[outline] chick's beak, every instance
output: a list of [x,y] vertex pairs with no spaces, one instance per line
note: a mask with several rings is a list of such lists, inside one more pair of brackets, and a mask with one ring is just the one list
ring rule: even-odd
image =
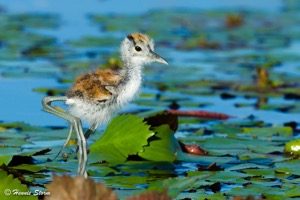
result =
[[151,50],[150,51],[150,55],[149,56],[151,61],[156,62],[162,63],[163,64],[168,65],[168,62],[163,58]]

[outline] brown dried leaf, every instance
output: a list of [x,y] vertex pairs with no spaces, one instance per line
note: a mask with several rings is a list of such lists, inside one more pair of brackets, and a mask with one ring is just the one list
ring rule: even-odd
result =
[[183,152],[191,154],[199,155],[203,155],[204,156],[208,155],[208,152],[201,148],[200,146],[196,145],[187,145],[179,141],[180,146]]
[[234,15],[232,14],[230,14],[226,16],[226,27],[229,28],[234,28],[238,27],[242,25],[244,21],[243,16],[242,14],[238,14]]
[[155,191],[149,191],[142,194],[138,195],[134,197],[130,197],[125,200],[171,200],[172,198],[167,194],[167,190],[165,190],[161,192]]
[[83,200],[81,199],[88,200],[117,200],[118,198],[116,194],[112,190],[108,188],[102,183],[96,183],[90,178],[86,179],[81,176],[77,176],[73,178],[68,175],[59,176],[53,175],[53,182],[47,185],[47,191],[50,192],[50,196],[45,196],[45,200]]
[[200,167],[196,170],[199,171],[221,171],[224,169],[222,168],[221,167],[216,165],[216,163],[212,163],[212,164],[205,168]]

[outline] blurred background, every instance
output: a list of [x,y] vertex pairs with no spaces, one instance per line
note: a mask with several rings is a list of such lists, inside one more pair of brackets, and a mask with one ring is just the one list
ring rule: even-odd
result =
[[[219,199],[248,195],[270,199],[299,198],[299,160],[300,76],[300,0],[218,0],[206,1],[184,0],[120,1],[114,0],[0,0],[0,161],[8,166],[2,169],[16,171],[33,191],[36,187],[45,191],[45,184],[52,181],[52,173],[77,174],[76,140],[72,140],[57,161],[51,162],[66,140],[68,123],[64,120],[43,111],[41,101],[45,95],[64,95],[79,74],[110,67],[121,67],[119,51],[120,43],[127,34],[134,32],[147,33],[155,42],[155,51],[169,62],[169,66],[152,64],[145,67],[143,87],[139,96],[122,111],[144,117],[166,110],[192,111],[205,111],[224,114],[225,118],[199,116],[179,117],[178,130],[169,129],[147,140],[147,144],[135,156],[121,152],[126,162],[116,165],[102,161],[101,154],[89,154],[89,174],[94,180],[103,182],[117,192],[121,199],[150,188],[161,189],[165,187],[179,199],[210,199]],[[210,156],[196,156],[185,153],[188,146],[193,154],[202,147]],[[108,152],[114,153],[120,151],[110,143],[102,156]],[[93,134],[88,141],[89,145],[100,138],[100,134]],[[151,149],[149,158],[136,156],[144,153],[146,148]],[[183,143],[184,150],[179,149],[177,140]],[[64,103],[58,103],[61,108],[66,109]],[[120,136],[116,143],[123,144]]]
[[142,2],[135,0],[124,1],[108,0],[90,0],[85,2],[70,0],[14,0],[0,2],[0,78],[1,104],[0,120],[7,122],[19,121],[42,126],[67,126],[65,121],[42,111],[41,100],[44,95],[63,95],[71,85],[77,75],[100,68],[119,65],[119,44],[126,34],[133,32],[144,32],[155,39],[157,52],[170,62],[170,67],[152,66],[146,67],[145,84],[140,97],[124,110],[124,112],[136,112],[174,108],[188,110],[204,110],[218,112],[242,118],[250,116],[275,124],[282,124],[299,119],[299,103],[300,63],[299,50],[300,44],[299,13],[299,2],[291,0],[285,1],[275,0],[255,1],[217,0],[205,2],[171,0]]

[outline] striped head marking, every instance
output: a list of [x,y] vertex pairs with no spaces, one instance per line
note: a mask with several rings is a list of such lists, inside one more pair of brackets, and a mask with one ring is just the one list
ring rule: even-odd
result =
[[140,66],[148,62],[160,62],[164,64],[168,63],[161,57],[154,52],[154,44],[152,39],[145,35],[140,33],[134,33],[127,35],[127,36],[122,43],[121,50],[122,58],[124,62],[128,61],[131,63],[135,63]]
[[149,39],[149,37],[143,34],[139,33],[131,33],[133,34],[129,34],[127,37],[127,39],[128,39],[132,42],[133,42],[134,45],[137,45],[139,43],[143,43],[147,45],[149,45],[149,47],[153,50],[154,46],[153,41]]

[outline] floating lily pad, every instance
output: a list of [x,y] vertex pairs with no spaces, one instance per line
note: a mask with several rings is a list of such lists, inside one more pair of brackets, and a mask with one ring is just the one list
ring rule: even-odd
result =
[[287,136],[291,136],[293,135],[293,131],[291,127],[272,127],[268,128],[243,128],[243,130],[244,132],[253,136],[258,136],[262,135],[265,136],[280,135]]
[[[155,133],[148,129],[151,127],[143,122],[143,119],[133,115],[123,115],[115,118],[106,129],[107,131],[103,133],[102,137],[93,144],[90,148],[90,160],[96,161],[100,161],[104,160],[108,162],[122,163],[126,160],[129,155],[134,155],[144,150],[142,148],[148,144],[148,139]],[[135,140],[135,144],[131,143]],[[139,136],[137,140],[137,135]]]
[[148,160],[157,161],[168,161],[172,162],[176,160],[177,151],[181,151],[180,147],[177,141],[174,136],[174,132],[172,131],[168,125],[163,125],[152,129],[156,133],[154,137],[151,138],[148,146],[145,146],[143,151],[139,152],[139,156]]

